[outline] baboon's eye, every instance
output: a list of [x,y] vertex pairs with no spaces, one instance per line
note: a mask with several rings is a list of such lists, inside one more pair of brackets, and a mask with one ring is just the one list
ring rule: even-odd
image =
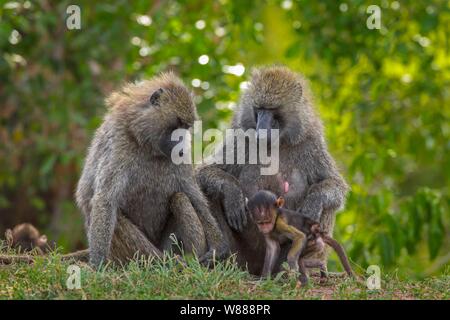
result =
[[162,88],[160,88],[154,92],[151,96],[150,99],[150,103],[155,106],[159,106],[160,104],[160,98],[161,96],[164,91]]
[[281,123],[281,121],[282,123],[281,118],[279,114],[274,114],[273,121],[273,125],[272,123],[273,128],[277,129],[280,128]]

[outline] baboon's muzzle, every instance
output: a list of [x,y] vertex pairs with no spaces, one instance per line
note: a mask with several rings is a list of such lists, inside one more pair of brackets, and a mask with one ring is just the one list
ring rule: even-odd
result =
[[265,110],[258,110],[257,112],[256,127],[256,135],[258,139],[265,139],[269,141],[270,141],[271,137],[271,131],[273,123],[273,114],[271,111]]

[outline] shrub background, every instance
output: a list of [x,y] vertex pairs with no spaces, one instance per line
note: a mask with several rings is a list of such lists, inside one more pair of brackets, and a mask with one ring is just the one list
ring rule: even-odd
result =
[[[0,1],[0,233],[20,222],[33,222],[68,251],[85,246],[82,217],[74,205],[73,194],[88,144],[105,111],[103,100],[107,94],[125,82],[145,78],[168,69],[174,70],[193,88],[204,128],[226,128],[242,88],[253,66],[264,64],[283,63],[309,78],[318,109],[324,121],[329,146],[352,190],[345,209],[337,217],[336,237],[344,242],[352,260],[364,268],[370,264],[378,264],[385,269],[407,274],[426,275],[441,272],[450,261],[449,216],[450,138],[449,104],[450,60],[449,48],[450,8],[447,1],[290,1],[119,1],[113,4],[96,1]],[[72,3],[81,7],[81,30],[67,30],[66,25],[66,9]],[[382,30],[368,30],[366,8],[372,4],[381,6]],[[205,55],[209,58],[206,64],[199,64],[199,57]],[[336,260],[331,260],[330,268],[337,268]]]

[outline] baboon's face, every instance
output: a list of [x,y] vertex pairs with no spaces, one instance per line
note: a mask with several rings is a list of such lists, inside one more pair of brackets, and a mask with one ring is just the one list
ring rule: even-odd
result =
[[247,206],[253,221],[257,226],[261,233],[266,234],[272,232],[275,227],[276,221],[278,214],[278,209],[282,207],[285,201],[281,197],[277,198],[274,194],[268,191],[262,190],[258,192],[248,201]]
[[[158,89],[151,94],[148,100],[135,108],[135,119],[132,120],[129,127],[133,132],[138,141],[143,145],[149,145],[156,153],[170,158],[174,147],[180,143],[189,143],[189,130],[197,116],[195,106],[191,96],[187,89],[178,87],[167,87]],[[188,146],[181,148],[187,150]],[[179,151],[181,157],[183,151]]]
[[248,88],[242,98],[242,103],[243,109],[241,115],[240,123],[246,129],[251,128],[255,129],[259,139],[264,138],[267,131],[267,138],[270,142],[271,137],[270,130],[275,129],[280,130],[280,137],[285,134],[286,128],[295,127],[299,122],[298,103],[302,96],[302,87],[295,74],[284,68],[267,68],[254,72]]
[[262,204],[263,205],[258,205],[249,210],[253,220],[261,233],[266,234],[272,232],[275,227],[277,213],[276,208],[274,204],[270,205],[266,205]]
[[[169,122],[167,126],[162,133],[158,142],[158,148],[166,157],[171,158],[173,148],[180,143],[189,143],[189,130],[192,125],[186,122],[178,117],[173,117],[172,121]],[[190,146],[186,145],[179,152],[179,156],[183,156],[183,150],[187,150]]]
[[272,106],[268,107],[269,106],[254,105],[252,110],[254,114],[255,124],[255,128],[258,139],[266,137],[269,142],[271,138],[271,129],[281,129],[282,114],[282,110],[276,106]]

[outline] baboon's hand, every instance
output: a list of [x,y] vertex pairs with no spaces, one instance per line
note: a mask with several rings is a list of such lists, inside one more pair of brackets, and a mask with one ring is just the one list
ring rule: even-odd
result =
[[312,225],[311,228],[311,233],[316,234],[318,234],[320,231],[320,224],[318,223],[316,223]]
[[92,257],[89,261],[89,266],[90,266],[95,270],[99,269],[102,264],[102,260],[92,259]]
[[106,260],[102,255],[98,254],[94,254],[91,252],[89,252],[89,264],[92,268],[97,270],[101,268],[101,267],[105,265]]
[[225,188],[224,193],[224,197],[223,204],[226,218],[228,223],[234,230],[238,231],[242,231],[247,224],[248,221],[247,216],[247,212],[245,208],[245,198],[242,191],[237,188]]
[[323,207],[322,202],[320,195],[312,194],[314,195],[308,195],[304,202],[303,206],[300,209],[300,213],[304,216],[316,222],[319,222],[320,220],[321,215]]
[[199,258],[199,262],[203,265],[208,267],[212,267],[216,261],[220,261],[226,259],[230,255],[230,251],[228,246],[224,244],[222,245],[221,245],[217,248],[212,248],[208,251],[201,257]]

